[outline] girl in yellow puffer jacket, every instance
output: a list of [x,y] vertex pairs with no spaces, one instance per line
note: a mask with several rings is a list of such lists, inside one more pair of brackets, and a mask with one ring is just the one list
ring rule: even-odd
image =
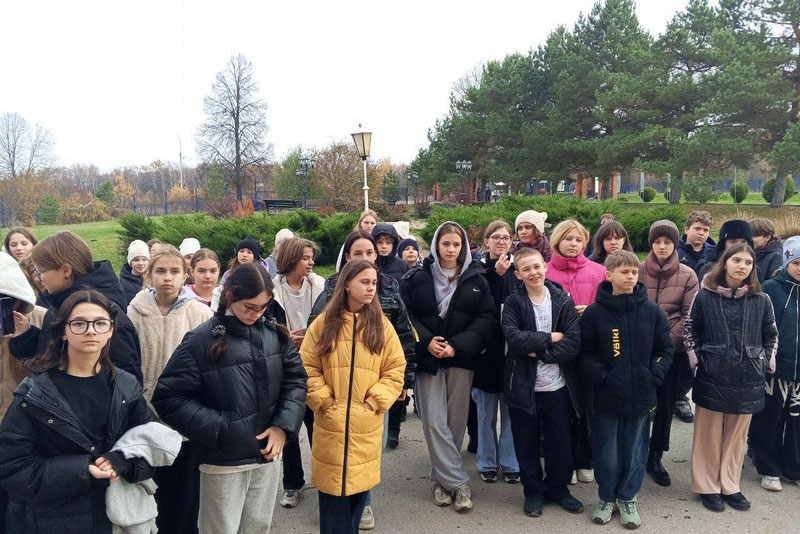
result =
[[309,327],[300,350],[308,378],[307,404],[314,413],[314,438],[312,446],[312,482],[319,491],[320,533],[357,533],[368,490],[380,483],[380,465],[383,429],[383,413],[391,407],[402,391],[406,358],[393,326],[383,314],[376,296],[378,274],[373,264],[365,259],[347,262],[339,276],[334,293],[323,312]]

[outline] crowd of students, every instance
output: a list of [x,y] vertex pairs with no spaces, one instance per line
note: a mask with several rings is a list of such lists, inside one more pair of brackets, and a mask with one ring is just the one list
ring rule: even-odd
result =
[[[513,228],[505,221],[494,221],[484,230],[480,252],[473,252],[466,229],[451,221],[437,227],[424,260],[417,242],[365,211],[341,247],[335,273],[326,280],[313,272],[319,246],[285,228],[275,236],[272,253],[263,259],[260,239],[242,238],[224,274],[217,254],[189,236],[177,248],[157,241],[132,241],[118,277],[107,260],[95,261],[85,241],[67,231],[38,240],[28,228],[10,228],[0,258],[0,296],[14,311],[4,317],[0,356],[0,504],[7,532],[135,532],[268,533],[275,504],[296,508],[306,482],[298,433],[304,423],[311,451],[311,483],[318,489],[320,533],[352,533],[373,528],[381,511],[373,509],[370,490],[381,482],[381,451],[398,447],[411,390],[429,453],[433,504],[463,512],[473,509],[471,482],[461,451],[467,432],[482,482],[522,483],[522,512],[538,518],[548,502],[577,515],[585,506],[569,492],[571,483],[597,481],[598,497],[589,518],[606,525],[616,512],[627,529],[642,524],[636,500],[646,472],[662,487],[672,480],[661,459],[669,450],[673,414],[694,425],[690,484],[705,508],[748,510],[751,502],[739,490],[745,451],[752,455],[763,489],[780,492],[782,481],[800,481],[800,235],[780,242],[769,219],[725,221],[716,243],[710,238],[711,216],[703,210],[689,214],[683,236],[671,220],[656,221],[649,229],[647,258],[638,260],[624,226],[605,213],[591,235],[577,220],[561,220],[549,233],[546,212],[520,212]],[[696,413],[685,397],[691,389]]]

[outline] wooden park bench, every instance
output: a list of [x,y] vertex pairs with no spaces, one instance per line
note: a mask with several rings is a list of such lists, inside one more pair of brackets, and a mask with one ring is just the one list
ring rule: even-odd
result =
[[296,200],[290,199],[263,199],[268,214],[270,214],[270,209],[277,210],[281,210],[292,209],[297,208],[302,206],[301,202]]

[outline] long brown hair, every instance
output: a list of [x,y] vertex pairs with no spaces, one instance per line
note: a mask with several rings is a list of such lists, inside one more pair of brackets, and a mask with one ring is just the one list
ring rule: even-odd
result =
[[43,372],[54,368],[66,370],[69,363],[67,342],[62,339],[71,313],[76,306],[85,303],[98,305],[107,312],[113,325],[113,332],[107,343],[101,350],[98,362],[103,370],[108,371],[113,377],[115,370],[110,358],[110,347],[116,331],[115,319],[117,314],[117,307],[101,293],[95,290],[80,290],[72,294],[63,302],[55,316],[50,328],[50,338],[43,353],[25,362],[25,367],[32,372]]
[[461,241],[461,248],[457,260],[457,265],[463,265],[466,260],[466,256],[469,251],[469,247],[464,230],[454,222],[445,222],[435,231],[436,239],[432,250],[435,250],[436,258],[440,257],[438,246],[442,236],[447,234],[454,233],[459,234]]
[[[326,305],[324,311],[324,322],[321,334],[315,350],[322,355],[328,355],[332,353],[339,338],[344,324],[344,319],[349,311],[347,307],[348,299],[346,285],[364,270],[371,269],[378,273],[377,269],[373,263],[367,260],[358,258],[347,262],[339,274],[333,295]],[[380,352],[384,345],[383,314],[376,291],[376,295],[371,302],[360,310],[360,318],[356,335],[370,352],[376,354]]]
[[624,244],[620,250],[625,250],[630,252],[634,252],[630,242],[629,234],[622,224],[615,220],[610,220],[600,226],[593,238],[593,247],[592,254],[597,258],[600,263],[604,263],[608,254],[604,247],[604,240],[611,236],[619,238],[624,238]]
[[53,269],[58,269],[67,264],[71,266],[74,278],[78,278],[90,273],[93,268],[93,258],[90,250],[84,240],[72,232],[62,231],[45,238],[36,245],[31,252],[33,261],[37,268],[42,271]]
[[10,228],[7,233],[4,240],[4,249],[10,253],[9,245],[12,235],[16,233],[22,234],[34,246],[38,243],[37,239],[29,228],[20,226]]
[[[221,322],[224,318],[231,305],[238,301],[254,298],[263,292],[267,293],[272,304],[274,293],[274,286],[268,273],[260,263],[254,262],[249,264],[244,264],[232,272],[223,286],[218,307],[215,316],[216,321]],[[211,361],[216,361],[223,357],[227,351],[227,339],[223,335],[218,337],[208,350]],[[275,322],[269,311],[265,311],[263,318],[275,329],[281,342],[286,342],[289,338],[288,330],[282,325]]]
[[[343,246],[341,259],[338,267],[340,271],[347,262],[346,256],[349,254],[353,244],[357,241],[363,239],[372,243],[376,258],[378,255],[377,246],[375,240],[372,235],[362,230],[353,230],[347,237]],[[376,269],[377,271],[377,264]]]
[[725,266],[727,261],[734,255],[741,252],[747,252],[753,260],[752,269],[748,277],[743,283],[747,285],[748,290],[748,294],[756,294],[761,292],[761,286],[757,274],[757,260],[756,255],[752,248],[746,243],[739,243],[726,248],[723,254],[717,261],[709,272],[704,278],[706,285],[713,289],[720,287],[727,287],[726,272]]

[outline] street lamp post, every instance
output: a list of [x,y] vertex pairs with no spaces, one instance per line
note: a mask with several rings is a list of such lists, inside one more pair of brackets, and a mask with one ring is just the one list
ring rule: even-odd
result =
[[417,186],[419,179],[419,175],[415,172],[409,172],[406,176],[407,187],[408,189],[408,184],[412,184],[414,187],[414,205],[416,210],[417,196]]
[[472,166],[472,162],[469,160],[460,160],[455,162],[456,168],[461,176],[461,203],[464,204],[465,202],[465,184],[464,179],[467,172],[471,170]]
[[302,206],[305,210],[307,207],[308,185],[308,178],[309,170],[313,168],[315,161],[315,159],[311,157],[301,157],[299,161],[299,165],[296,171],[296,175],[302,180]]
[[[364,198],[364,211],[369,210],[369,188],[367,180],[367,158],[369,157],[372,132],[358,132],[351,134],[355,143],[358,153],[362,160],[363,166],[364,186],[363,184]],[[359,128],[361,128],[361,124],[359,124]]]

